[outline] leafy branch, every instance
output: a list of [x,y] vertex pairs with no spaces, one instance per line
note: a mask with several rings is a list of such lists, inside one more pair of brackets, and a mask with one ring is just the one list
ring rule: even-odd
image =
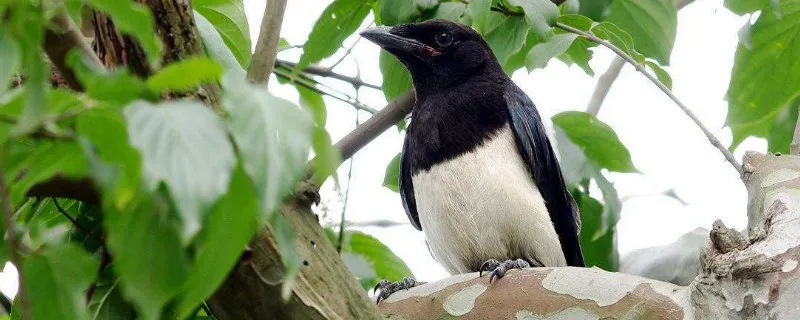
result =
[[680,101],[665,84],[660,81],[653,75],[647,72],[642,64],[638,63],[635,59],[618,47],[607,41],[598,37],[590,31],[584,31],[561,22],[557,22],[555,26],[568,32],[573,33],[585,38],[590,41],[597,43],[608,48],[633,66],[653,83],[673,101],[699,127],[707,137],[711,144],[717,148],[740,175],[743,176],[744,172],[742,167],[727,148],[723,146],[720,142],[706,126],[695,116],[693,112]]

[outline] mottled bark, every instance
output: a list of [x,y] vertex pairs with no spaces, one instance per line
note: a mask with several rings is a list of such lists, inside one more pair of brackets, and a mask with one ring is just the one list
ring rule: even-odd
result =
[[489,286],[487,277],[479,278],[474,274],[456,276],[397,293],[378,306],[391,319],[425,319],[442,318],[487,319],[598,318],[719,319],[799,319],[800,315],[797,301],[800,296],[800,272],[797,267],[800,256],[800,157],[792,155],[763,155],[750,152],[745,157],[745,182],[750,195],[748,209],[749,220],[747,237],[718,223],[711,229],[705,250],[701,257],[701,272],[689,285],[681,286],[636,276],[607,272],[594,268],[538,268],[510,271],[506,277]]

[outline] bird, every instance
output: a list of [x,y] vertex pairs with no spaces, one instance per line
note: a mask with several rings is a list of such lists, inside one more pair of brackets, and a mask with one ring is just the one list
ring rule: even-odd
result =
[[[585,266],[579,239],[580,225],[579,210],[567,187],[555,152],[537,108],[527,94],[506,74],[486,40],[470,26],[444,19],[431,19],[420,22],[368,28],[359,34],[397,58],[410,73],[416,98],[401,153],[399,187],[402,204],[413,227],[423,232],[431,255],[452,275],[474,272],[488,272],[490,281],[502,278],[508,270],[534,267]],[[407,277],[397,282],[380,281],[376,287],[380,292],[378,303],[394,292],[422,284]]]

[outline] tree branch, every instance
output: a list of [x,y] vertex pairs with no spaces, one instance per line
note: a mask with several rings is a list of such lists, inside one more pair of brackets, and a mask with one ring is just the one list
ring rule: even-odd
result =
[[387,129],[401,121],[413,109],[415,98],[413,91],[408,91],[390,103],[371,117],[361,125],[357,127],[334,145],[340,152],[342,161],[346,160]]
[[260,32],[254,55],[247,73],[247,79],[253,83],[262,83],[266,86],[275,64],[277,53],[277,49],[280,37],[280,31],[287,2],[286,0],[267,0],[265,9],[261,24]]
[[[348,76],[333,72],[331,68],[327,68],[313,65],[302,70],[302,72],[310,74],[334,79],[349,83],[355,87],[365,87],[379,90],[383,90],[380,86],[365,82],[359,78]],[[285,67],[289,69],[294,69],[297,64],[293,62],[281,60],[277,60],[276,65],[277,66]]]
[[702,130],[712,145],[718,149],[739,174],[741,178],[744,173],[741,165],[737,162],[733,156],[719,141],[701,121],[695,116],[693,112],[689,109],[673,94],[671,90],[658,80],[656,77],[645,71],[645,69],[626,53],[609,42],[596,36],[592,33],[577,29],[571,26],[559,22],[555,25],[561,29],[581,36],[591,41],[604,46],[612,50],[619,56],[632,65],[653,83],[682,109],[685,114],[690,117],[693,122]]
[[[590,100],[587,106],[587,113],[591,114],[596,116],[599,112],[599,110],[603,103],[613,84],[618,77],[623,66],[624,66],[625,60],[619,56],[615,56],[606,72],[600,77]],[[676,9],[680,10],[696,0],[675,0]]]
[[101,70],[105,69],[102,63],[92,49],[86,42],[80,30],[75,24],[70,17],[62,14],[56,16],[51,19],[52,25],[58,29],[48,28],[45,34],[44,44],[44,48],[49,58],[57,68],[68,85],[73,89],[77,91],[84,91],[72,70],[67,66],[66,57],[70,50],[76,49],[83,59],[91,68]]
[[[790,153],[793,155],[800,155],[800,111],[798,114],[798,118],[792,141],[790,145]],[[800,109],[800,106],[796,107]]]
[[0,210],[2,210],[3,222],[4,227],[7,234],[11,260],[17,269],[18,275],[18,293],[20,297],[20,304],[22,311],[22,319],[30,319],[31,315],[29,302],[23,274],[24,268],[19,252],[20,244],[16,234],[16,227],[13,220],[13,211],[10,200],[8,187],[6,183],[6,177],[2,166],[0,164]]

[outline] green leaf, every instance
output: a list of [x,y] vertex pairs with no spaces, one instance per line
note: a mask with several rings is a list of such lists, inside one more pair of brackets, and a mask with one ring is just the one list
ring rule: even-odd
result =
[[669,65],[670,57],[677,31],[677,10],[673,0],[615,0],[610,7],[610,14],[605,21],[613,23],[629,34],[633,40],[634,46],[639,53],[656,60],[662,65]]
[[778,4],[782,1],[778,0],[724,0],[724,6],[733,12],[739,15],[742,15],[771,7],[773,9],[778,9]]
[[219,64],[205,57],[192,57],[170,64],[148,79],[146,83],[149,89],[154,92],[161,93],[168,90],[179,92],[189,91],[195,88],[200,84],[205,82],[218,81],[223,73],[223,67]]
[[154,28],[154,20],[148,7],[142,4],[135,2],[130,3],[117,0],[87,0],[88,4],[101,11],[109,15],[112,19],[115,25],[120,31],[136,37],[144,50],[151,65],[157,64],[161,59],[161,55],[162,45]]
[[218,31],[215,28],[207,19],[196,11],[194,11],[193,14],[194,18],[199,34],[203,41],[207,55],[211,57],[216,61],[220,63],[227,72],[235,72],[243,77],[247,74],[244,69],[231,50],[224,42]]
[[[385,245],[375,238],[363,232],[350,230],[345,232],[342,248],[342,253],[349,253],[358,255],[368,262],[374,272],[375,277],[370,279],[363,279],[362,284],[366,288],[372,288],[381,279],[385,279],[391,281],[398,281],[407,276],[412,277],[414,276],[408,266]],[[363,264],[356,264],[360,259],[349,259],[351,263],[346,264],[356,274],[360,274],[363,276],[368,276],[370,272],[365,272]]]
[[73,70],[78,80],[85,89],[86,93],[92,98],[110,103],[116,106],[123,106],[138,98],[147,97],[158,97],[150,92],[145,82],[138,78],[129,74],[126,68],[123,67],[117,70],[110,71],[96,70],[91,69],[84,59],[76,51],[72,51],[67,58],[67,62]]
[[529,27],[523,20],[525,18],[513,16],[505,18],[500,25],[490,31],[485,37],[491,48],[501,65],[505,65],[508,59],[513,55],[521,50],[524,45]]
[[398,59],[384,50],[381,50],[379,57],[379,67],[383,75],[383,79],[382,90],[387,101],[391,101],[398,97],[407,91],[412,87],[412,80],[410,74],[403,64],[396,60]]
[[4,61],[4,63],[0,64],[0,95],[6,92],[9,86],[10,78],[18,71],[22,59],[19,45],[16,40],[12,38],[8,32],[2,31],[0,34],[0,61]]
[[399,178],[401,157],[402,153],[398,153],[389,163],[386,168],[383,186],[395,192],[399,192]]
[[595,21],[602,21],[608,13],[608,8],[613,0],[580,0],[579,13],[580,14],[589,18]]
[[[590,41],[581,37],[579,37],[574,40],[567,50],[561,55],[557,57],[568,65],[576,64],[584,70],[589,76],[594,76],[594,72],[589,64],[592,57],[592,51],[589,50],[599,44]],[[594,23],[591,20],[583,16],[577,15],[563,15],[558,18],[557,21],[584,31],[589,31]]]
[[46,98],[50,87],[46,85],[48,72],[40,47],[43,42],[43,27],[45,19],[41,7],[32,2],[16,5],[11,15],[10,23],[4,21],[4,29],[9,26],[21,49],[22,57],[22,68],[25,73],[25,102],[23,111],[17,122],[16,126],[11,130],[10,135],[15,136],[20,136],[30,133],[41,125],[47,109]]
[[742,125],[733,125],[730,127],[732,132],[733,140],[729,149],[733,150],[749,136],[758,137],[767,139],[769,152],[788,154],[790,145],[796,125],[798,110],[798,106],[800,106],[800,98],[796,98],[778,111],[765,117],[758,121]]
[[571,14],[568,14],[557,17],[557,22],[562,23],[583,31],[589,31],[594,24],[592,20],[586,17],[581,15]]
[[92,176],[100,189],[105,202],[112,203],[118,210],[122,210],[138,191],[141,177],[141,158],[137,150],[130,143],[124,117],[120,109],[96,108],[80,114],[76,121],[76,126],[82,146],[90,164]]
[[412,22],[415,18],[419,16],[419,10],[417,7],[416,0],[395,0],[391,1],[380,1],[380,7],[379,7],[382,23],[382,24],[391,26],[401,23]]
[[740,43],[737,48],[727,96],[729,105],[726,123],[732,126],[755,122],[776,112],[800,93],[800,59],[800,31],[800,19],[796,18],[800,12],[800,0],[783,0],[780,6],[781,16],[777,16],[773,10],[764,10],[752,27],[750,34],[751,49]]
[[14,176],[14,180],[9,181],[11,204],[18,204],[22,202],[28,192],[34,185],[52,178],[57,175],[67,179],[78,179],[87,176],[87,162],[79,145],[73,141],[56,141],[39,139],[34,141],[9,143],[3,156],[3,165],[8,179]]
[[619,267],[619,256],[616,246],[616,232],[615,228],[610,229],[599,237],[595,239],[593,236],[600,228],[602,216],[603,205],[589,195],[582,192],[573,192],[577,204],[578,204],[582,222],[582,229],[580,235],[580,241],[584,254],[584,259],[587,267],[595,266],[611,272],[617,271]]
[[301,69],[319,61],[334,54],[341,45],[343,41],[355,31],[366,17],[371,10],[369,1],[355,0],[336,0],[328,6],[319,17],[312,30],[307,41],[304,46],[304,51],[298,64],[297,69]]
[[124,112],[131,143],[140,151],[143,161],[143,179],[148,190],[155,190],[159,182],[164,182],[168,188],[182,219],[181,237],[185,243],[199,230],[207,209],[225,192],[236,160],[223,123],[211,109],[199,102],[185,101],[174,101],[154,105],[141,101],[137,101],[125,107]]
[[264,88],[246,82],[242,78],[228,75],[223,80],[223,86],[226,91],[222,99],[222,103],[229,116],[227,126],[237,146],[246,172],[254,181],[259,199],[260,211],[269,217],[279,206],[284,196],[290,192],[304,171],[304,164],[308,157],[312,139],[313,122],[308,112],[281,98],[273,96]]
[[458,21],[464,14],[467,7],[465,4],[456,2],[445,2],[439,4],[434,13],[432,17],[438,18],[445,19],[453,21]]
[[[634,50],[634,45],[632,37],[628,33],[611,23],[603,22],[592,27],[591,32],[600,38],[608,41],[632,57],[636,58],[636,54]],[[639,62],[643,62],[643,60]]]
[[555,25],[556,19],[559,15],[559,11],[557,6],[549,0],[507,0],[508,3],[513,6],[519,6],[524,12],[526,21],[530,27],[530,31],[540,37],[545,38],[549,37],[552,33],[552,26]]
[[73,245],[67,244],[62,244],[28,256],[23,263],[24,277],[24,286],[28,297],[30,309],[30,319],[36,320],[63,319],[86,319],[88,315],[83,291],[96,277],[97,263],[83,250]]
[[439,0],[415,0],[415,2],[417,6],[420,10],[428,10],[436,8],[439,4]]
[[572,111],[567,111],[555,115],[552,119],[555,125],[561,128],[571,140],[583,150],[587,158],[591,160],[600,167],[612,171],[629,173],[638,171],[632,163],[629,151],[619,140],[613,129],[606,124],[594,117],[584,112]]
[[227,276],[229,272],[236,264],[242,252],[257,229],[259,213],[253,186],[249,179],[241,167],[237,167],[233,174],[227,194],[218,201],[204,225],[204,229],[199,237],[203,240],[198,246],[194,267],[189,273],[183,294],[180,296],[177,311],[179,318],[186,318],[207,298],[211,295]]
[[107,230],[107,244],[113,257],[113,268],[120,277],[124,296],[134,304],[140,316],[144,319],[158,319],[164,305],[179,293],[185,282],[189,265],[186,255],[182,247],[179,231],[167,217],[170,213],[167,200],[155,195],[151,198],[141,194],[127,204],[123,211],[119,211],[108,203],[104,203],[104,220]]
[[659,65],[655,63],[650,61],[646,61],[646,65],[651,69],[656,76],[658,80],[671,90],[672,90],[672,79],[668,72],[660,67]]
[[466,13],[471,19],[472,24],[471,25],[476,31],[482,34],[486,34],[488,30],[487,26],[492,0],[471,0],[466,7]]
[[336,170],[341,162],[339,153],[333,146],[330,136],[325,128],[327,113],[325,104],[321,94],[317,92],[300,85],[295,85],[300,97],[299,101],[301,106],[311,112],[315,124],[312,135],[312,147],[315,155],[314,160],[314,180],[321,183],[331,175],[337,181]]
[[121,286],[118,279],[106,279],[97,284],[95,291],[92,295],[91,301],[87,304],[90,315],[89,319],[94,320],[132,320],[136,319],[136,314],[132,306],[125,301],[121,291]]
[[548,63],[552,58],[560,55],[567,51],[577,37],[577,35],[569,33],[564,33],[562,34],[556,34],[547,41],[536,45],[531,50],[527,55],[526,62],[526,66],[529,72],[533,71],[534,69],[546,67]]
[[249,26],[242,0],[194,0],[191,7],[198,13],[204,17],[213,25],[236,58],[242,68],[247,68],[249,64],[251,56],[251,39],[249,30]]

